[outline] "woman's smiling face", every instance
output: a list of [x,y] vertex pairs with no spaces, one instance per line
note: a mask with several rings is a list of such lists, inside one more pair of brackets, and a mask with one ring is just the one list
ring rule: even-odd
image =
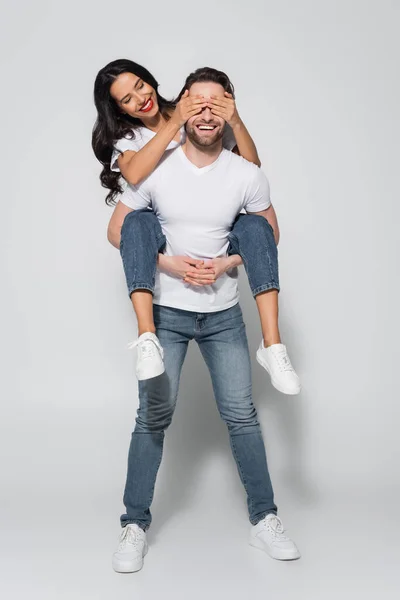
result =
[[147,118],[156,116],[159,110],[155,89],[131,72],[126,72],[118,76],[112,84],[110,88],[110,93],[117,104],[121,111],[132,117],[137,118],[143,121]]

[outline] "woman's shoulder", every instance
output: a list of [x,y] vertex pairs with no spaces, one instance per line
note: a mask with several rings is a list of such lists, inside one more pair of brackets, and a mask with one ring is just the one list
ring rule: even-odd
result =
[[126,131],[123,136],[121,136],[118,140],[117,138],[116,144],[117,144],[122,141],[128,140],[129,141],[133,141],[137,142],[147,137],[146,134],[149,130],[143,126],[137,126]]
[[138,151],[149,141],[150,137],[150,133],[148,129],[140,126],[140,127],[133,128],[125,133],[123,137],[119,138],[114,145],[115,149],[121,151],[119,152],[124,152],[128,150]]

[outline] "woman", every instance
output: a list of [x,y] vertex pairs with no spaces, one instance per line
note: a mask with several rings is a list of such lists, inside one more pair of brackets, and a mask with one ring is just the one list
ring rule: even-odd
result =
[[[130,211],[123,203],[118,202],[110,221],[108,238],[115,246],[120,248],[130,296],[137,317],[139,338],[132,346],[138,346],[137,378],[143,380],[160,375],[164,371],[163,351],[156,335],[153,317],[152,295],[158,256],[158,267],[183,280],[186,285],[205,286],[214,283],[219,274],[244,262],[260,316],[263,338],[257,353],[257,360],[270,374],[273,385],[282,393],[297,394],[300,390],[300,381],[291,364],[285,347],[281,342],[278,324],[278,296],[279,288],[276,244],[280,236],[276,221],[274,232],[263,217],[244,215],[238,217],[231,232],[229,256],[215,259],[208,263],[188,257],[167,257],[163,255],[164,236],[155,215],[150,211]],[[105,200],[111,205],[122,191],[121,176],[131,185],[138,185],[154,170],[167,152],[172,151],[185,141],[184,125],[188,119],[206,109],[226,121],[223,142],[224,147],[261,166],[254,142],[240,118],[235,104],[233,87],[225,74],[221,73],[221,81],[228,82],[224,97],[207,98],[189,95],[186,89],[187,81],[176,102],[167,101],[159,94],[157,81],[145,68],[129,60],[117,60],[109,64],[98,73],[95,83],[94,97],[98,115],[93,132],[92,144],[96,156],[103,166],[100,178],[102,185],[110,190]],[[258,261],[246,260],[246,256],[256,256]],[[113,233],[117,229],[120,235]]]

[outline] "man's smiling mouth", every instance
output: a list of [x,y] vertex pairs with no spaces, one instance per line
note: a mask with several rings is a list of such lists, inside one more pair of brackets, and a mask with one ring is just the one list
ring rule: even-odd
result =
[[216,129],[217,125],[198,125],[197,128],[202,131],[214,131],[212,130]]

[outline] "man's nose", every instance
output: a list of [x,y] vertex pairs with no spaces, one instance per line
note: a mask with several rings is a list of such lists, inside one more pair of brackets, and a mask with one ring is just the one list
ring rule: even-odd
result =
[[205,107],[207,108],[204,108],[201,116],[204,121],[208,122],[212,121],[214,117],[212,111],[211,113],[211,109],[209,107]]

